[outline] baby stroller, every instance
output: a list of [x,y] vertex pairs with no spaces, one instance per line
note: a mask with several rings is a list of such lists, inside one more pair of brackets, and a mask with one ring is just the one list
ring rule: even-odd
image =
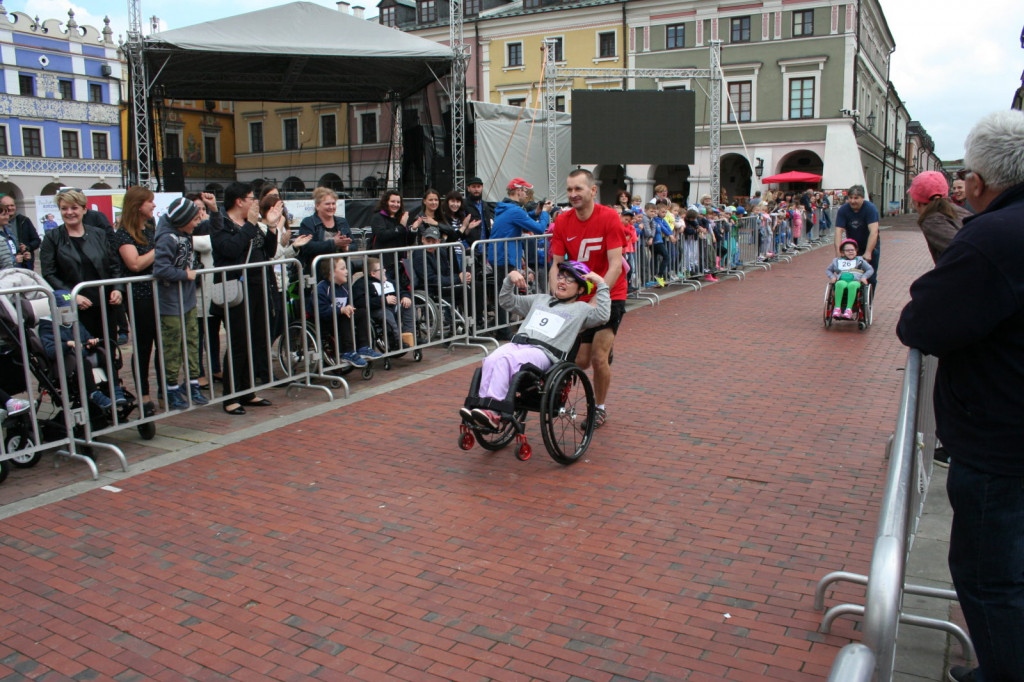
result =
[[[47,356],[40,333],[40,318],[52,316],[47,297],[32,299],[20,298],[15,302],[4,296],[0,302],[0,338],[14,347],[21,345],[17,323],[19,316],[12,306],[21,305],[27,353],[13,353],[12,357],[20,366],[23,357],[27,358],[27,367],[21,368],[25,376],[31,375],[38,383],[39,389],[35,406],[40,433],[44,441],[66,438],[66,429],[63,411],[66,407],[73,411],[84,408],[91,428],[95,430],[105,428],[114,423],[115,416],[118,423],[126,422],[137,406],[136,397],[123,386],[118,377],[117,384],[124,396],[124,401],[112,407],[113,412],[100,409],[90,401],[82,399],[79,379],[75,373],[75,362],[73,352],[64,356],[68,396],[62,393],[58,363]],[[5,271],[0,279],[0,288],[36,286],[53,291],[41,275],[32,271],[18,268]],[[106,395],[112,394],[111,386],[106,374],[106,360],[103,346],[98,346],[89,353],[96,360],[90,363],[96,388]],[[116,377],[123,365],[120,349],[115,344],[109,358]],[[142,438],[149,440],[155,436],[155,425],[151,422],[137,426]],[[39,460],[38,453],[30,460],[22,461],[14,460],[15,466],[34,466]],[[31,428],[20,434],[31,445]],[[83,426],[75,426],[75,436],[83,436]],[[69,319],[73,319],[73,310],[68,308]],[[49,412],[43,407],[48,400],[50,407]],[[41,324],[53,325],[49,320]],[[8,444],[12,434],[8,431]]]

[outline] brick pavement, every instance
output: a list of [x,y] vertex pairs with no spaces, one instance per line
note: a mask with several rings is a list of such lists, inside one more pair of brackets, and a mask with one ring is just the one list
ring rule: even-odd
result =
[[[741,282],[725,282],[627,315],[618,344],[608,420],[584,461],[565,469],[546,457],[534,425],[535,458],[522,464],[510,452],[458,451],[456,415],[473,369],[469,365],[332,409],[286,426],[174,464],[118,479],[119,492],[95,489],[6,518],[0,577],[7,584],[0,613],[0,677],[53,679],[438,680],[823,680],[839,647],[858,637],[849,618],[838,621],[829,636],[817,632],[821,614],[813,610],[813,585],[828,570],[866,572],[884,477],[883,447],[894,422],[905,352],[892,332],[910,280],[930,265],[923,239],[911,229],[885,231],[882,280],[876,301],[875,326],[862,333],[849,324],[823,330],[820,321],[828,250],[811,253]],[[858,593],[840,585],[832,599],[855,599]]]

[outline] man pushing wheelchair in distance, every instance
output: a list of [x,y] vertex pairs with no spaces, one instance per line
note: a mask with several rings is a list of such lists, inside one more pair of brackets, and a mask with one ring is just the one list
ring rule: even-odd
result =
[[[494,409],[472,406],[492,403],[495,408],[506,401],[511,379],[525,365],[529,363],[544,373],[556,362],[566,360],[579,334],[583,329],[603,324],[609,319],[611,308],[610,289],[601,276],[591,271],[585,264],[574,261],[565,261],[559,264],[555,290],[550,294],[520,295],[527,285],[524,275],[518,270],[510,271],[504,281],[497,300],[500,306],[525,317],[517,332],[510,341],[483,359],[478,395],[469,397],[460,412],[464,424],[498,430],[501,426],[501,415]],[[578,297],[592,293],[596,288],[596,294],[590,303],[579,302]]]

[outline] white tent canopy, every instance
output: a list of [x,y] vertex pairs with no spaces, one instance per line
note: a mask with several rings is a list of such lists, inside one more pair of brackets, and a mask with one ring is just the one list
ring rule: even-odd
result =
[[309,2],[295,2],[152,35],[145,39],[144,51],[149,80],[169,98],[245,101],[312,102],[363,102],[399,99],[414,93],[450,70],[453,55],[449,47]]
[[548,197],[548,162],[547,143],[548,111],[479,102],[472,102],[475,124],[478,174],[484,182],[485,199],[500,202],[506,195],[504,189],[513,178],[520,177],[534,185],[536,199],[549,198],[556,202],[566,202],[565,179],[573,167],[570,160],[571,142],[571,115],[555,111],[553,126],[557,146],[556,173],[557,181],[556,196]]

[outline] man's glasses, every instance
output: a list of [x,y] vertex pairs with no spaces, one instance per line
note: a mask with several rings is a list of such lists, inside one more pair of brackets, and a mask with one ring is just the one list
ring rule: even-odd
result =
[[8,206],[4,205],[6,206],[0,206],[0,210],[4,211],[2,212],[7,212],[12,213],[16,211],[16,207],[12,205]]

